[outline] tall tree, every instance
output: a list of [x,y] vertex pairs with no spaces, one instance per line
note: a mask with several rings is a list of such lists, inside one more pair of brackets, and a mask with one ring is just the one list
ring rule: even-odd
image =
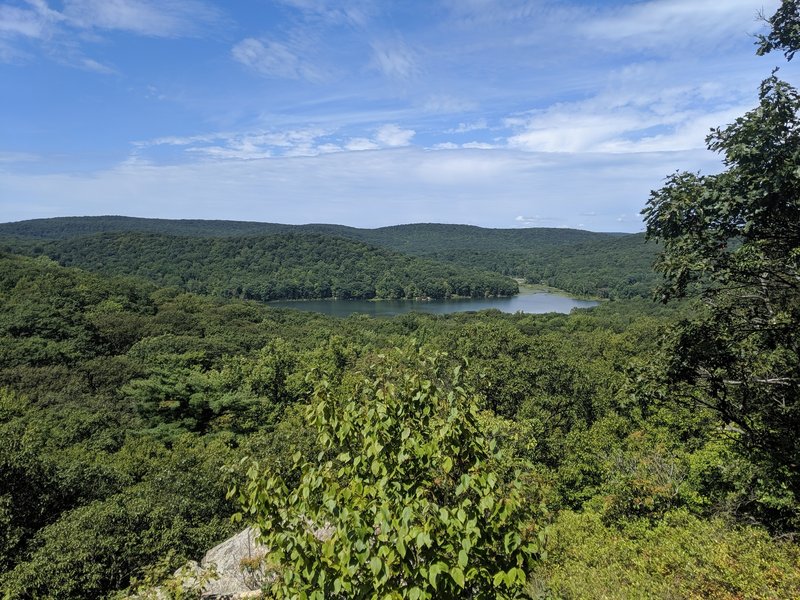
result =
[[[696,316],[675,330],[668,346],[664,374],[669,396],[686,398],[716,410],[760,469],[761,478],[769,481],[772,505],[797,517],[800,494],[800,266],[800,93],[774,74],[761,84],[759,105],[727,127],[714,130],[706,140],[710,150],[721,153],[726,170],[718,175],[707,176],[686,172],[673,174],[662,189],[653,192],[644,212],[648,237],[661,240],[665,246],[656,266],[666,278],[661,290],[663,301],[697,292],[704,302]],[[773,27],[770,35],[760,37],[758,54],[781,48],[789,59],[798,48],[798,3],[787,0],[767,22]]]

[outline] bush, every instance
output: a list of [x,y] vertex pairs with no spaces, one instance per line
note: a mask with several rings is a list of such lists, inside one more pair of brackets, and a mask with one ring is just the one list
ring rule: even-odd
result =
[[280,598],[521,598],[528,572],[539,554],[541,533],[531,522],[531,504],[524,501],[520,480],[504,481],[499,475],[504,458],[480,430],[477,398],[462,385],[461,366],[448,374],[441,366],[442,357],[402,352],[394,360],[377,357],[366,374],[349,386],[333,387],[325,376],[317,385],[306,417],[316,427],[318,442],[323,449],[316,463],[296,463],[301,472],[300,484],[290,490],[281,479],[252,466],[249,483],[236,490],[245,513],[261,530],[261,542],[273,550],[267,560],[282,567],[270,591]]

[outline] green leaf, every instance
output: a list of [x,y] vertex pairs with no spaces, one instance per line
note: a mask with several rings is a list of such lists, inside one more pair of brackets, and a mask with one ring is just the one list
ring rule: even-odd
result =
[[459,553],[458,558],[458,563],[459,567],[464,568],[465,568],[468,562],[468,556],[466,551],[462,549]]
[[449,473],[452,469],[453,465],[453,463],[452,459],[448,456],[444,460],[442,464],[442,467],[445,472],[445,473]]
[[505,574],[503,571],[499,571],[494,575],[493,580],[493,584],[495,588],[499,588],[502,584],[504,580]]
[[450,575],[459,587],[463,588],[465,584],[465,579],[463,571],[458,567],[452,567],[450,570]]
[[441,569],[438,563],[437,563],[430,566],[429,571],[428,578],[430,582],[434,589],[438,590],[438,586],[437,581],[438,576],[441,572]]
[[372,572],[373,576],[377,576],[381,570],[382,566],[382,562],[380,558],[374,555],[370,560],[369,565]]
[[513,585],[516,580],[517,575],[516,574],[516,569],[512,569],[505,573],[504,578],[505,583],[510,589]]

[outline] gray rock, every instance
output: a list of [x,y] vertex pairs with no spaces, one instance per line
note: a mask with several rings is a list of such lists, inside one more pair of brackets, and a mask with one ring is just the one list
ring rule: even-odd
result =
[[249,527],[208,551],[200,563],[190,561],[174,573],[172,579],[161,587],[146,589],[129,596],[130,600],[170,600],[181,590],[180,597],[193,598],[199,597],[203,600],[248,600],[262,598],[261,588],[275,573],[267,571],[264,559],[268,548],[255,542],[255,531]]
[[201,571],[214,576],[203,585],[202,598],[206,599],[237,598],[248,598],[259,597],[258,592],[261,588],[267,576],[263,559],[268,549],[255,541],[255,531],[249,527],[208,551],[200,563]]

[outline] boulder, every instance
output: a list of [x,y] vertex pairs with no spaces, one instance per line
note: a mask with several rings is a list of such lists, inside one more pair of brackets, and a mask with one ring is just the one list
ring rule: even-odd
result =
[[200,572],[205,574],[207,581],[203,584],[201,598],[206,599],[239,599],[260,597],[259,591],[264,583],[266,575],[264,561],[267,548],[255,541],[255,530],[249,527],[221,543],[207,552],[200,563]]

